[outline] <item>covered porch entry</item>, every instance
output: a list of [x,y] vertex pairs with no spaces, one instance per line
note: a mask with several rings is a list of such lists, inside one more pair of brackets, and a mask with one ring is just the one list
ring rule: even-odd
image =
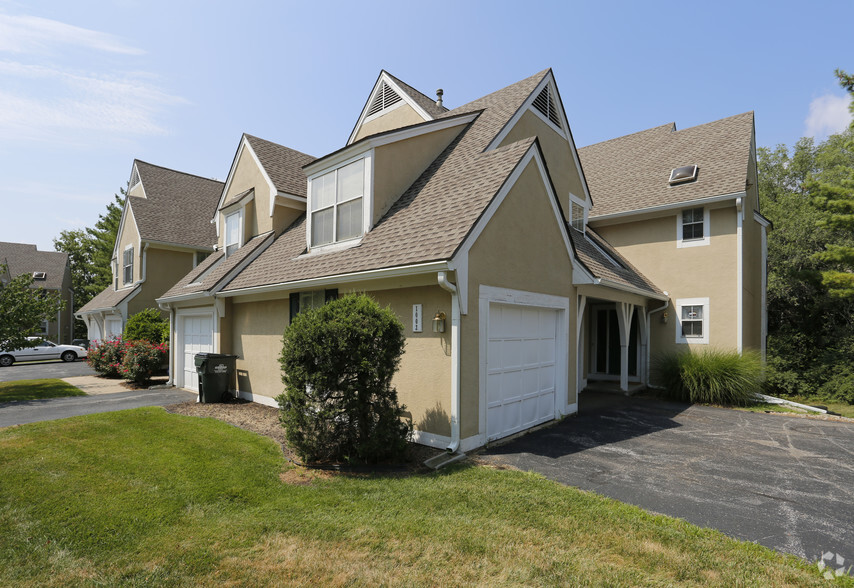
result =
[[577,335],[579,391],[618,391],[628,394],[645,389],[649,381],[649,310],[663,307],[660,301],[602,286],[579,286],[578,291]]

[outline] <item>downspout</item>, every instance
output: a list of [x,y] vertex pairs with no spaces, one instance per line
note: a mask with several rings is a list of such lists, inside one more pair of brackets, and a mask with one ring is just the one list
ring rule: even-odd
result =
[[447,280],[447,272],[441,270],[438,274],[438,283],[440,287],[451,293],[452,310],[451,315],[451,409],[451,442],[447,449],[449,453],[458,452],[461,440],[460,423],[460,334],[460,308],[458,291],[456,285]]
[[[669,306],[669,297],[667,299],[661,307],[647,311],[646,316],[646,321],[647,325],[646,332],[646,368],[645,372],[646,380],[645,385],[650,388],[650,377],[651,367],[650,363],[651,353],[651,315],[666,310]],[[669,295],[667,291],[663,292],[667,297]]]

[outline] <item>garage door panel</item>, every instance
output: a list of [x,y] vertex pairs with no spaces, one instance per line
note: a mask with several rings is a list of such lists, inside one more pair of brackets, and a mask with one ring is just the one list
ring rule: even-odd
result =
[[198,376],[195,366],[195,354],[202,352],[213,352],[213,340],[212,317],[208,315],[190,315],[192,316],[181,317],[180,324],[182,339],[182,346],[181,355],[182,363],[181,370],[183,387],[197,392],[199,387]]
[[499,303],[490,303],[488,323],[486,394],[487,398],[487,439],[494,439],[506,436],[554,418],[555,412],[556,337],[558,312],[554,310]]

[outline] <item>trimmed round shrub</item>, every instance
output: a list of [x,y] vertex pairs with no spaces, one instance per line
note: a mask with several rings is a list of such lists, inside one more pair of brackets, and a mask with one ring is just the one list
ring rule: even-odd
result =
[[164,358],[168,353],[168,346],[164,344],[154,345],[147,341],[139,340],[125,342],[124,355],[121,366],[121,374],[124,379],[143,385],[148,383],[153,375],[159,371]]
[[297,315],[285,331],[280,359],[286,391],[277,398],[281,408],[280,417],[290,447],[306,462],[369,463],[403,459],[407,450],[411,424],[403,420],[404,406],[399,405],[396,391],[390,383],[398,368],[405,343],[403,324],[390,309],[384,309],[365,294],[346,296],[315,309],[306,310]]
[[[123,339],[133,341],[144,340],[156,345],[168,340],[169,321],[163,318],[161,314],[157,309],[151,308],[147,308],[129,317],[124,330]],[[168,334],[164,337],[164,331]]]
[[689,351],[663,354],[657,357],[653,366],[655,379],[663,383],[665,389],[664,396],[674,400],[701,403],[742,406],[754,403],[763,381],[763,369],[761,359],[758,353],[751,351],[744,351],[742,355],[735,351],[726,351],[711,348],[696,352]]
[[124,357],[125,345],[120,336],[115,338],[102,341],[93,341],[90,345],[87,355],[87,363],[100,375],[110,378],[116,378],[121,377],[122,362]]

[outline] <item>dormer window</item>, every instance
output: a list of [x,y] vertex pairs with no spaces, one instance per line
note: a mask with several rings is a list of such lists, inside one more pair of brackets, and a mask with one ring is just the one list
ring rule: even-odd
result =
[[242,211],[237,211],[225,217],[225,252],[226,258],[238,250],[241,244],[242,232]]
[[364,215],[366,190],[366,162],[364,157],[311,179],[309,196],[310,208],[310,217],[309,230],[311,247],[316,247],[356,239],[362,236],[365,231]]
[[123,252],[123,261],[122,265],[123,271],[123,284],[126,285],[132,283],[133,279],[133,266],[134,256],[133,258],[134,248],[131,246],[127,246]]

